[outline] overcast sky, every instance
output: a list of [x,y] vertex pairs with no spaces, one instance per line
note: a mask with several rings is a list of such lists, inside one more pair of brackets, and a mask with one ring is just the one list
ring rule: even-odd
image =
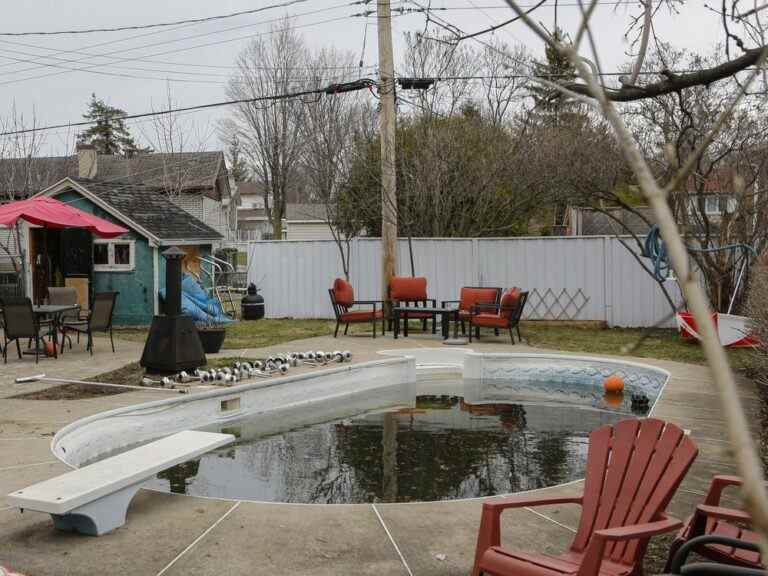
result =
[[[352,16],[366,7],[339,0],[305,0],[292,6],[215,22],[173,28],[70,36],[46,36],[0,37],[0,115],[5,115],[13,103],[28,115],[34,110],[39,124],[56,124],[79,120],[92,93],[131,114],[164,107],[169,81],[174,100],[183,107],[226,99],[224,85],[239,51],[256,35],[263,34],[284,14],[296,15],[295,24],[312,47],[331,45],[361,54],[367,19]],[[216,2],[198,0],[107,2],[101,0],[53,1],[28,0],[16,3],[4,2],[0,32],[44,31],[137,25],[217,15],[279,3],[279,0],[220,0]],[[679,47],[708,52],[722,36],[718,16],[709,11],[701,0],[689,0],[678,16],[660,15],[654,24],[658,35]],[[615,70],[627,60],[624,33],[636,6],[601,4],[594,20],[603,70]],[[432,0],[432,6],[451,8],[435,14],[469,33],[510,17],[511,12],[501,0]],[[396,63],[401,49],[403,32],[424,30],[424,15],[416,14],[393,18]],[[542,45],[518,22],[496,33],[504,40],[521,42],[535,55],[543,55]],[[575,0],[559,0],[559,24],[567,31],[575,31],[578,10]],[[368,19],[365,65],[377,64],[375,18]],[[47,138],[47,153],[69,153],[64,131],[52,131]],[[199,126],[209,126],[227,113],[225,108],[193,115]],[[546,25],[552,27],[554,0],[550,0],[534,14]],[[393,6],[414,7],[404,0],[393,0]],[[147,122],[132,129],[140,137],[141,125],[147,131]],[[208,148],[220,146],[213,137]],[[534,0],[522,0],[524,6]]]

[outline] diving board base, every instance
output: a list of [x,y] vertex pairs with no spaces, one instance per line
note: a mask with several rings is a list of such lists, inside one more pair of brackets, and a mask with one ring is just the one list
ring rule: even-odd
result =
[[128,508],[133,498],[144,483],[139,482],[77,508],[65,514],[51,514],[56,529],[69,532],[75,532],[86,535],[99,536],[115,530],[125,524]]

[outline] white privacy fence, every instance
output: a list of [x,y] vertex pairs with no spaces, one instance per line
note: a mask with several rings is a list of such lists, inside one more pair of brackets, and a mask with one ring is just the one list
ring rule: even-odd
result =
[[[494,239],[413,239],[415,275],[427,277],[429,297],[439,301],[457,299],[461,286],[519,286],[530,292],[524,318],[606,321],[610,326],[653,326],[667,318],[666,325],[671,325],[670,308],[657,284],[643,269],[618,239],[611,237],[533,237]],[[328,318],[333,316],[328,293],[334,279],[343,275],[337,245],[332,241],[262,241],[235,245],[248,253],[248,281],[258,284],[265,299],[267,317]],[[357,239],[351,244],[350,275],[357,299],[379,299],[381,295],[381,244],[379,239]],[[406,240],[400,240],[398,247],[398,274],[410,276],[410,259]],[[668,290],[679,299],[675,283],[667,283]]]

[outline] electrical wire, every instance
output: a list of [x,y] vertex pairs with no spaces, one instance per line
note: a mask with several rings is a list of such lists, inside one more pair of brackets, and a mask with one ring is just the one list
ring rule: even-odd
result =
[[[258,102],[267,102],[313,95],[333,94],[344,92],[344,86],[340,84],[334,84],[321,88],[310,89],[286,93],[223,101],[191,106],[174,108],[158,111],[120,116],[122,120],[145,118],[183,112],[195,111],[239,104],[250,104]],[[0,137],[58,129],[92,125],[97,123],[101,120],[85,120],[76,122],[17,130],[4,132],[0,132]],[[360,89],[375,85],[375,81],[367,78],[362,78],[345,84],[356,84],[355,89]]]
[[[19,36],[38,36],[71,35],[138,30],[167,27],[190,24],[197,24],[233,18],[245,15],[253,14],[276,8],[284,8],[297,4],[306,2],[309,0],[287,0],[287,1],[258,8],[230,13],[221,15],[206,17],[140,25],[113,27],[51,31],[2,32],[0,32],[0,36],[18,37]],[[365,0],[358,0],[357,4],[365,3]]]
[[[89,72],[94,69],[110,64],[95,64],[83,67],[75,67],[62,71],[43,74],[0,82],[0,86],[10,85],[31,80],[46,78],[74,72]],[[192,49],[217,45],[239,41],[245,39],[251,39],[283,31],[287,28],[282,28],[256,34],[252,34],[224,40],[161,52],[153,55],[161,55],[182,52]],[[347,20],[349,16],[342,16],[299,25],[291,26],[292,29],[296,29],[325,24],[338,21]],[[131,61],[140,60],[140,57],[118,58],[115,62]],[[44,68],[50,66],[39,66],[35,68]],[[164,78],[158,78],[164,80]]]
[[[82,62],[90,60],[94,57],[106,58],[118,54],[181,42],[187,40],[215,35],[237,30],[283,21],[285,16],[259,22],[236,26],[210,32],[200,33],[138,46],[125,48],[97,55],[93,54],[72,61],[72,63]],[[110,64],[125,62],[142,61],[149,57],[160,56],[167,54],[183,52],[194,49],[218,45],[267,35],[284,31],[287,27],[276,29],[256,34],[250,34],[213,42],[200,44],[159,52],[137,56],[121,57],[115,57]],[[295,14],[294,18],[323,13],[358,4],[360,0],[350,1],[323,8]],[[67,72],[57,72],[0,82],[0,86],[28,80],[37,79],[63,74]],[[301,28],[338,21],[348,18],[348,16],[326,19],[312,23],[290,26],[294,28]],[[15,74],[45,68],[44,64],[11,71]],[[108,64],[98,63],[79,68],[78,71],[102,67]],[[77,52],[72,50],[63,52]]]

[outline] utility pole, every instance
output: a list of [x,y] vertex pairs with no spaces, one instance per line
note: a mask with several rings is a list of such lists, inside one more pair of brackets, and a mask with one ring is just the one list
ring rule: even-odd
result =
[[[395,151],[395,133],[396,129],[395,108],[395,85],[391,25],[390,0],[377,0],[380,114],[382,228],[382,299],[386,302],[388,298],[388,286],[396,271],[397,237],[396,158]],[[389,304],[385,303],[385,316],[390,313]]]

